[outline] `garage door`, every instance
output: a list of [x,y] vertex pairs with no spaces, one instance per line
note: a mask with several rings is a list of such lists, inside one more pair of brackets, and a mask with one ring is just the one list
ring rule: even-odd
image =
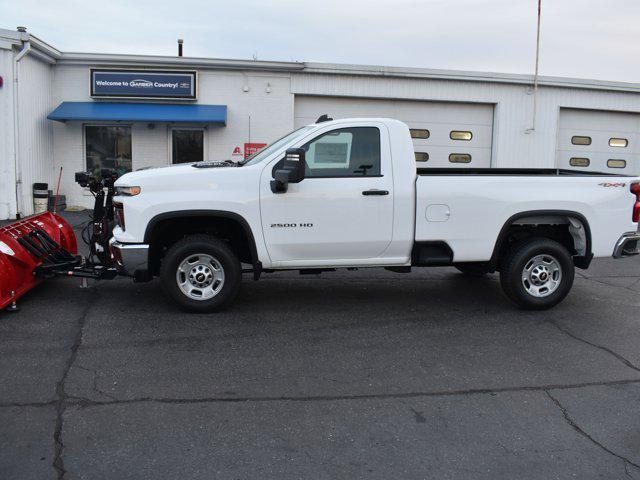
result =
[[560,114],[557,155],[557,165],[561,168],[567,168],[606,172],[637,173],[640,166],[640,149],[638,145],[640,140],[640,114],[600,111],[568,109],[561,109]]
[[490,166],[493,124],[493,105],[392,100],[359,99],[331,97],[296,96],[295,103],[295,123],[296,127],[314,123],[320,115],[327,114],[332,118],[363,117],[386,117],[401,120],[410,126],[418,167],[466,167],[477,168]]

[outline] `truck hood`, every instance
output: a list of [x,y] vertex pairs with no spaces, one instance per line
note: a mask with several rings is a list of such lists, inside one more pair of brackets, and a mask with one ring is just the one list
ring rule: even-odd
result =
[[128,173],[122,176],[115,182],[115,186],[160,186],[170,189],[192,187],[194,183],[207,183],[213,177],[218,178],[228,172],[232,171],[237,174],[239,169],[237,165],[230,161],[207,161],[194,164],[182,164],[163,167],[155,167],[142,169]]

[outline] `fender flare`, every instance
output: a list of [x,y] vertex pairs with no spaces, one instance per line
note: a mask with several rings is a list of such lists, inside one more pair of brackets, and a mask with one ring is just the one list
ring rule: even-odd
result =
[[164,212],[152,217],[145,228],[144,239],[144,243],[149,243],[153,232],[157,224],[165,220],[177,218],[194,217],[222,218],[236,221],[242,228],[248,240],[249,247],[253,270],[254,279],[258,279],[262,271],[262,264],[259,259],[254,235],[249,224],[243,216],[234,212],[219,210],[183,210]]
[[497,267],[499,259],[499,254],[506,240],[509,228],[518,220],[522,218],[539,216],[572,217],[581,222],[585,231],[585,254],[580,256],[574,256],[575,265],[581,268],[588,268],[593,257],[592,248],[592,240],[590,226],[585,216],[579,212],[567,210],[531,210],[517,213],[508,218],[503,225],[496,240],[489,264],[492,271]]

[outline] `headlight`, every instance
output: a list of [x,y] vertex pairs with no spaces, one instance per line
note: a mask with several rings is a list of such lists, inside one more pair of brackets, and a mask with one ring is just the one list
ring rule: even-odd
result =
[[115,190],[116,195],[127,196],[135,196],[141,193],[141,187],[137,186],[117,186],[116,185]]

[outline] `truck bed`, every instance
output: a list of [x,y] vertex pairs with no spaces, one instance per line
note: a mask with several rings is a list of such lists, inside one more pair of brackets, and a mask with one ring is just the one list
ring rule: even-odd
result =
[[534,223],[536,218],[555,215],[580,219],[588,233],[593,254],[597,257],[611,256],[617,240],[623,233],[637,230],[637,224],[632,221],[632,212],[636,196],[630,192],[630,182],[640,180],[636,177],[568,170],[543,169],[420,169],[416,182],[416,218],[415,241],[420,242],[446,242],[453,252],[453,260],[457,262],[481,262],[490,259],[503,225],[524,214]]

